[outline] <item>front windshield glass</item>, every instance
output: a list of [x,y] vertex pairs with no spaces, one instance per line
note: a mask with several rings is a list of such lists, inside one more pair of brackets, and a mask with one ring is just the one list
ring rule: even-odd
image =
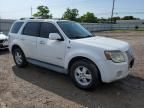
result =
[[60,27],[67,36],[68,38],[72,39],[76,39],[85,38],[92,37],[92,34],[88,31],[82,26],[78,23],[68,21],[65,21],[61,22],[57,22]]

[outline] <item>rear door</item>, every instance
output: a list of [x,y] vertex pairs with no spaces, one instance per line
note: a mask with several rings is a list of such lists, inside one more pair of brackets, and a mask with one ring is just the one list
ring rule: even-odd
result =
[[37,37],[39,37],[40,33],[39,29],[40,31],[40,22],[27,22],[24,28],[25,29],[23,29],[21,34],[22,34],[20,37],[20,39],[23,44],[25,49],[26,49],[28,59],[29,58],[36,59],[37,57]]

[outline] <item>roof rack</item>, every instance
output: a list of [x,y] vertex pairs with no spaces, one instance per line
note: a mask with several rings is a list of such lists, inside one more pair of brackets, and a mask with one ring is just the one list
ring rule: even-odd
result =
[[29,17],[27,18],[20,18],[20,20],[31,19],[44,19],[46,18],[38,17]]
[[[27,18],[20,18],[20,20],[33,19],[45,19],[47,18],[37,17],[29,17]],[[51,18],[54,20],[61,20],[61,18]]]
[[54,20],[61,20],[61,18],[51,18]]

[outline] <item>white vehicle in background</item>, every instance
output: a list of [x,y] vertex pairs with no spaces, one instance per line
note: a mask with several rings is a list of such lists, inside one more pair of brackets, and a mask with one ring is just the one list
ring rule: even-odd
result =
[[134,60],[132,49],[130,45],[126,42],[114,39],[98,36],[94,36],[82,26],[78,23],[72,21],[62,20],[56,20],[34,19],[28,19],[26,20],[19,20],[14,23],[9,33],[9,49],[13,56],[15,62],[18,67],[25,67],[29,63],[30,63],[43,67],[62,73],[69,74],[73,81],[76,86],[82,89],[91,89],[97,87],[102,81],[107,83],[124,78],[129,74],[129,68],[133,66]]
[[7,36],[1,32],[0,33],[0,49],[7,49],[8,47],[8,36]]

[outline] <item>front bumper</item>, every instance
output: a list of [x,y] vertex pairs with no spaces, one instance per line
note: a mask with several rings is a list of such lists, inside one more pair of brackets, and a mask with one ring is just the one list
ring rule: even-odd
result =
[[7,49],[8,47],[8,41],[2,41],[0,44],[0,49]]
[[100,69],[98,70],[100,70],[102,82],[109,83],[123,78],[127,76],[128,76],[129,72],[129,68],[132,68],[134,64],[134,58],[132,58],[129,62],[117,63],[113,63],[112,61],[108,60],[103,62],[101,61],[99,65]]

